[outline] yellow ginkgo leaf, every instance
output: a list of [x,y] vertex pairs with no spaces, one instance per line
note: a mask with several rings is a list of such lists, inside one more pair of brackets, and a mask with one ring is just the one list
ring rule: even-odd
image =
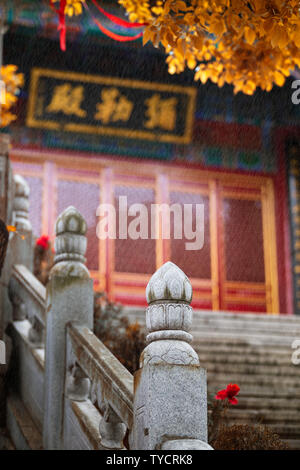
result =
[[252,45],[254,42],[256,37],[256,33],[255,32],[252,28],[246,27],[245,29],[245,33],[244,33],[246,41],[250,44]]
[[283,85],[285,81],[285,77],[280,72],[276,71],[274,73],[274,80],[276,84],[276,85],[281,86]]
[[[151,34],[145,32],[144,43],[151,41],[156,47],[160,42],[168,55],[167,60],[169,73],[180,73],[186,68],[195,69],[195,79],[204,83],[209,79],[221,87],[225,83],[233,84],[235,93],[241,91],[247,94],[253,94],[258,86],[268,91],[275,85],[282,86],[290,71],[300,64],[300,17],[298,0],[283,1],[277,0],[251,0],[250,2],[221,0],[193,0],[188,2],[181,0],[117,0],[125,8],[131,21],[137,21],[147,23],[145,30],[151,29]],[[156,9],[154,14],[152,8]]]

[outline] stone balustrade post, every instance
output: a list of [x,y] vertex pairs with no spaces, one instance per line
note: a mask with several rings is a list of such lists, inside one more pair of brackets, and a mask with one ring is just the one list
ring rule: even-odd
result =
[[30,189],[28,184],[22,176],[18,175],[14,175],[14,185],[15,189],[13,207],[13,218],[12,223],[16,228],[18,233],[13,233],[9,245],[9,249],[11,256],[11,266],[15,264],[21,264],[27,267],[31,272],[33,269],[33,242],[32,227],[29,218],[29,199]]
[[[25,311],[25,307],[21,305],[21,300],[16,297],[12,304],[11,292],[13,291],[11,284],[11,275],[13,265],[18,264],[25,265],[31,272],[33,265],[33,250],[32,227],[28,217],[29,211],[29,199],[30,189],[24,178],[19,175],[14,175],[12,179],[10,192],[12,201],[7,205],[11,208],[8,220],[8,224],[16,227],[18,233],[10,232],[5,262],[1,278],[0,301],[0,312],[2,308],[1,324],[4,332],[6,331],[7,325],[16,319],[24,319],[26,316]],[[20,305],[16,306],[17,302]]]
[[[9,358],[9,348],[7,344],[7,338],[5,332],[6,324],[8,315],[6,307],[10,308],[7,292],[8,275],[10,274],[8,259],[8,254],[6,251],[6,258],[0,277],[0,341],[4,341],[6,343],[0,343],[6,356],[0,362],[0,427],[4,427],[5,421],[5,376],[7,369],[7,365]],[[10,139],[8,135],[2,134],[0,136],[0,219],[7,225],[11,224],[13,198],[14,190],[14,185],[9,156]]]
[[79,212],[73,207],[69,207],[59,216],[56,223],[55,256],[54,263],[47,286],[47,298],[46,302],[47,308],[45,366],[45,404],[43,434],[44,449],[61,449],[63,436],[63,414],[66,366],[66,326],[70,321],[93,329],[93,282],[85,265],[85,255],[87,243],[86,234],[87,227],[85,221]]
[[0,218],[7,224],[11,223],[12,202],[13,188],[13,182],[11,166],[9,157],[10,139],[8,135],[2,134],[0,136]]
[[18,175],[13,175],[14,189],[14,197],[12,203],[12,214],[10,224],[16,227],[17,233],[10,233],[5,264],[4,266],[3,275],[1,279],[5,288],[3,293],[2,304],[4,314],[3,319],[4,331],[9,323],[15,320],[21,320],[26,317],[25,306],[21,304],[21,300],[14,296],[13,300],[11,293],[15,290],[11,278],[11,274],[13,265],[18,264],[26,266],[31,272],[33,268],[33,242],[32,227],[28,217],[29,215],[29,199],[30,189],[28,184],[22,176]]
[[212,449],[207,443],[207,404],[206,371],[200,367],[198,355],[191,346],[192,337],[189,331],[192,325],[192,309],[190,304],[192,297],[192,289],[189,279],[174,263],[167,262],[153,275],[148,284],[146,292],[147,301],[149,305],[146,312],[146,325],[149,333],[147,337],[147,345],[141,355],[140,362],[140,368],[134,375],[134,421],[132,433],[130,439],[131,448],[137,450],[145,450],[164,449],[168,450],[187,449],[207,450]]

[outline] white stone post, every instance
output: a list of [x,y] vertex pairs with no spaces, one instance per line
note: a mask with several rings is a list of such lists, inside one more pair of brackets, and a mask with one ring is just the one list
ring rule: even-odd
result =
[[11,222],[12,203],[13,185],[12,172],[9,157],[10,140],[9,136],[4,134],[0,134],[0,217],[6,224],[10,224]]
[[[0,219],[7,225],[11,224],[13,196],[13,183],[12,172],[9,157],[9,151],[10,141],[9,136],[2,134],[0,136]],[[8,262],[7,263],[8,254],[6,251],[6,258],[0,278],[0,341],[4,341],[5,344],[1,343],[2,347],[6,352],[4,360],[5,365],[0,361],[0,427],[3,427],[5,423],[5,376],[7,369],[7,365],[9,358],[9,348],[7,344],[7,338],[5,333],[7,313],[6,306],[10,307],[7,292],[7,286],[8,280],[7,276],[11,272],[7,270]]]
[[21,264],[26,266],[31,272],[33,268],[33,246],[32,227],[29,218],[29,199],[30,189],[28,184],[22,176],[18,175],[14,175],[14,180],[15,192],[13,206],[13,218],[12,222],[15,226],[18,232],[18,233],[12,235],[9,245],[9,250],[11,254],[11,265],[16,264]]
[[[14,282],[10,279],[13,265],[18,264],[26,266],[31,272],[33,267],[33,246],[32,227],[28,217],[29,213],[29,198],[30,190],[29,186],[22,176],[18,175],[13,175],[14,187],[14,196],[12,204],[12,215],[10,223],[16,227],[18,233],[10,233],[9,241],[3,275],[1,279],[5,287],[3,292],[2,305],[4,316],[3,320],[4,330],[8,324],[14,320],[20,320],[26,318],[25,307],[21,306],[21,300],[17,300],[17,296],[11,297],[10,292],[16,291],[13,287]],[[21,316],[21,309],[24,310]],[[15,305],[19,303],[19,308]],[[8,284],[10,288],[8,290]]]
[[131,448],[136,450],[173,449],[212,449],[207,443],[207,406],[206,373],[200,366],[198,356],[190,344],[193,338],[189,332],[192,324],[192,309],[189,304],[192,298],[192,288],[188,278],[174,263],[167,262],[153,275],[148,284],[146,294],[149,305],[146,312],[146,325],[149,332],[147,339],[148,344],[141,355],[140,364],[141,369],[134,374],[134,421],[133,430],[130,438]]
[[63,429],[63,407],[66,365],[66,325],[70,322],[75,322],[93,330],[93,282],[85,265],[85,255],[87,243],[86,234],[87,227],[85,221],[79,212],[73,207],[68,207],[58,218],[56,224],[56,233],[55,248],[56,254],[47,287],[47,314],[46,337],[45,393],[45,407],[43,433],[44,449],[62,449]]
[[[14,175],[10,187],[11,201],[7,206],[11,208],[8,222],[16,227],[18,233],[10,233],[5,262],[1,278],[0,299],[0,311],[2,309],[2,316],[1,323],[3,330],[5,342],[10,343],[10,339],[6,336],[5,332],[8,324],[17,319],[25,319],[25,306],[21,305],[21,300],[14,296],[14,301],[9,294],[15,289],[7,288],[11,286],[11,274],[13,265],[18,264],[25,265],[28,269],[32,271],[33,263],[33,252],[32,229],[31,224],[28,218],[29,208],[29,197],[30,189],[24,178],[19,175]],[[9,361],[9,353],[7,356],[7,365]],[[7,350],[10,351],[11,347],[7,345]],[[21,309],[23,312],[21,316]],[[18,303],[18,307],[15,305]]]

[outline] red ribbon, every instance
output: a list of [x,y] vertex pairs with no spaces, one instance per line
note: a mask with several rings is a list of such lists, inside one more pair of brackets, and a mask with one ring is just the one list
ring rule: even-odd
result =
[[114,23],[120,26],[122,26],[128,28],[136,28],[141,27],[146,25],[146,23],[132,23],[122,19],[116,16],[111,14],[106,11],[99,5],[98,4],[96,0],[92,0],[93,3],[99,11],[103,14]]
[[109,37],[115,40],[116,41],[122,42],[133,41],[143,36],[143,32],[140,33],[134,36],[127,36],[119,35],[115,33],[112,32],[103,26],[97,19],[93,18],[93,20],[95,23],[104,34]]
[[50,4],[50,6],[54,12],[58,15],[59,20],[58,31],[60,31],[60,47],[62,51],[66,51],[66,29],[65,14],[66,0],[60,0],[60,5],[59,9],[54,8],[52,4],[51,0],[49,0]]
[[66,29],[65,14],[66,0],[60,0],[60,7],[58,11],[57,9],[57,13],[59,18],[59,22],[58,31],[60,31],[60,47],[62,51],[66,51]]
[[[60,33],[60,47],[62,51],[66,51],[66,32],[65,9],[67,0],[60,0],[60,5],[59,9],[55,9],[50,0],[50,7],[55,11],[58,16],[59,21],[58,30]],[[97,19],[93,17],[93,20],[99,28],[101,32],[115,41],[124,42],[137,40],[143,36],[143,31],[134,36],[125,36],[117,34],[109,30],[102,25]],[[131,23],[115,16],[107,12],[101,7],[97,4],[96,0],[92,0],[97,9],[115,24],[128,28],[135,28],[144,26],[148,23]],[[88,7],[85,3],[84,5],[88,10]]]

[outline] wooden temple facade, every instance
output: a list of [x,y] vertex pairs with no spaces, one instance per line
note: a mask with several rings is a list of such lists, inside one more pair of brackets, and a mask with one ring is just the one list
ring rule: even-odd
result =
[[[230,87],[219,89],[214,85],[194,83],[190,72],[173,77],[168,75],[163,55],[149,47],[143,49],[141,44],[119,46],[99,35],[87,37],[74,33],[65,53],[61,52],[57,40],[52,40],[55,30],[36,33],[36,24],[25,24],[21,13],[5,37],[4,62],[17,64],[26,77],[26,84],[20,98],[18,121],[11,127],[12,143],[11,157],[15,171],[25,177],[31,188],[30,215],[36,237],[45,234],[53,236],[56,217],[69,205],[74,205],[88,222],[88,240],[87,263],[95,282],[95,289],[106,291],[113,300],[129,305],[145,305],[144,290],[152,273],[167,260],[175,261],[191,280],[194,289],[193,306],[198,309],[246,312],[261,312],[291,314],[300,312],[300,164],[299,139],[300,111],[291,102],[291,80],[281,89],[277,87],[269,94],[258,92],[252,97],[234,96]],[[117,210],[119,195],[126,195],[129,203],[143,203],[147,206],[156,203],[205,204],[205,244],[200,251],[185,251],[185,239],[131,239],[99,240],[96,235],[97,218],[96,211],[100,203],[113,203]]]

